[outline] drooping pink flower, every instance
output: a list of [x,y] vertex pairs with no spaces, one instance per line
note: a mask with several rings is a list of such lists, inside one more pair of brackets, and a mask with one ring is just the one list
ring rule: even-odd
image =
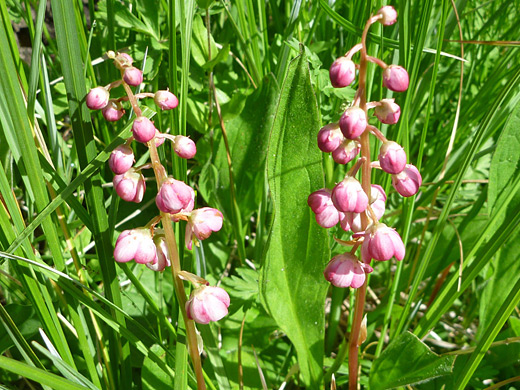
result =
[[359,137],[365,130],[367,126],[367,120],[365,112],[360,107],[356,106],[352,106],[345,111],[341,117],[339,123],[340,128],[344,136],[349,139],[354,139]]
[[196,147],[195,142],[188,137],[181,135],[177,135],[174,139],[174,150],[177,155],[182,158],[186,159],[190,159],[194,157],[196,153]]
[[119,236],[116,242],[114,252],[114,260],[121,263],[133,260],[141,264],[153,263],[157,261],[156,247],[153,241],[150,229],[146,228],[136,228],[138,229],[127,230],[123,231]]
[[361,146],[359,142],[355,140],[344,139],[342,143],[332,152],[332,156],[334,161],[339,164],[346,164],[353,160],[360,152]]
[[385,6],[384,6],[376,13],[379,15],[383,15],[382,19],[379,20],[382,24],[386,26],[393,25],[397,20],[397,13],[394,7],[389,5]]
[[141,70],[135,67],[131,66],[128,67],[124,69],[123,80],[129,85],[133,86],[137,86],[141,84],[143,81],[143,74]]
[[348,287],[357,288],[361,287],[365,283],[366,275],[365,276],[366,270],[371,272],[371,267],[360,262],[357,257],[349,253],[344,253],[333,257],[324,270],[325,279],[337,287],[344,288]]
[[118,175],[114,176],[113,180],[113,184],[117,194],[124,200],[130,202],[140,203],[142,201],[146,187],[143,175],[139,172],[134,169],[135,168],[131,168],[123,174]]
[[368,198],[358,180],[352,177],[348,176],[346,178],[335,186],[332,192],[332,201],[337,210],[343,212],[350,212],[361,213],[368,207]]
[[339,212],[335,207],[332,202],[331,195],[331,191],[325,188],[314,192],[309,195],[308,200],[308,204],[311,209],[315,214],[316,222],[321,226],[325,228],[329,228],[335,226],[339,222],[340,216]]
[[134,156],[132,148],[130,146],[123,144],[115,148],[112,152],[109,159],[109,166],[113,173],[118,174],[118,175],[126,173],[132,166],[134,162]]
[[[378,221],[384,215],[385,209],[386,195],[382,187],[379,185],[372,184],[371,189],[371,196],[369,200],[372,209]],[[345,226],[348,226],[353,233],[358,233],[363,231],[362,224],[361,213],[346,212],[345,215]],[[366,211],[367,216],[369,224],[373,223],[372,215]]]
[[386,172],[392,174],[397,174],[401,172],[405,169],[407,157],[405,152],[401,145],[393,141],[387,141],[382,144],[378,158],[381,168]]
[[183,182],[169,177],[162,185],[156,197],[156,204],[159,209],[160,210],[167,213],[176,214],[180,212],[188,212],[193,210],[195,194],[193,189]]
[[154,271],[163,271],[167,266],[168,268],[171,264],[164,234],[163,234],[159,228],[155,232],[153,239],[156,249],[156,260],[146,264],[147,267]]
[[381,123],[388,124],[396,124],[399,119],[401,111],[399,105],[395,103],[395,99],[383,99],[379,102],[381,105],[375,107],[374,113]]
[[398,92],[403,92],[407,90],[409,85],[409,76],[407,72],[403,67],[396,65],[390,65],[384,70],[383,75],[383,86],[393,91]]
[[163,110],[168,110],[173,109],[177,107],[179,102],[177,97],[172,93],[168,91],[164,90],[160,90],[155,93],[154,98],[155,104]]
[[186,246],[190,251],[192,248],[192,244],[193,234],[199,240],[207,239],[212,234],[210,233],[218,231],[222,228],[223,216],[219,210],[213,208],[205,207],[199,209],[193,210],[188,217],[188,222],[186,227],[185,242]]
[[419,171],[415,166],[410,164],[406,164],[404,170],[398,174],[392,175],[392,184],[398,193],[404,197],[409,197],[415,195],[418,191],[422,183],[422,178]]
[[110,96],[109,92],[106,88],[102,87],[97,87],[90,90],[86,97],[86,104],[89,109],[96,110],[102,109],[107,106],[109,100],[109,96]]
[[405,246],[399,234],[393,229],[382,223],[375,223],[368,228],[365,233],[361,251],[363,260],[368,263],[372,258],[379,261],[386,261],[394,257],[398,260],[402,260],[405,255]]
[[344,138],[339,127],[339,123],[331,123],[321,128],[317,135],[318,145],[319,149],[324,152],[327,153],[333,152],[341,143]]
[[152,121],[146,117],[142,116],[138,116],[134,121],[132,127],[132,132],[134,137],[137,142],[145,143],[153,139],[156,133],[156,129]]
[[355,72],[356,70],[354,62],[349,59],[345,57],[340,57],[333,62],[330,68],[329,73],[331,83],[334,88],[341,88],[349,86],[353,82],[355,78]]
[[228,314],[228,309],[230,302],[229,296],[225,290],[219,287],[206,286],[202,286],[192,291],[190,298],[186,303],[186,311],[189,319],[201,324],[206,324],[217,321],[221,319]]
[[112,122],[118,121],[124,115],[125,111],[120,102],[116,100],[112,99],[110,100],[109,100],[107,104],[102,110],[102,114],[107,121]]

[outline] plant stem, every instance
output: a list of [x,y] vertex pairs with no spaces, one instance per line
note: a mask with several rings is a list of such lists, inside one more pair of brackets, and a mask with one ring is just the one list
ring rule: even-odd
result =
[[[363,317],[364,308],[367,286],[367,278],[364,283],[360,288],[356,290],[354,314],[349,342],[349,358],[348,362],[349,370],[349,390],[356,390],[358,382],[358,347],[360,330]],[[359,100],[359,107],[365,111],[365,115],[367,114],[366,95],[366,81],[367,61],[366,38],[369,27],[375,22],[374,17],[371,17],[367,22],[364,29],[361,43],[359,77],[359,86],[356,96]],[[361,172],[362,176],[362,187],[366,194],[370,197],[371,193],[370,138],[368,129],[361,136],[361,154],[365,159]],[[362,230],[366,229],[368,222],[368,218],[365,212],[361,214],[362,224]]]

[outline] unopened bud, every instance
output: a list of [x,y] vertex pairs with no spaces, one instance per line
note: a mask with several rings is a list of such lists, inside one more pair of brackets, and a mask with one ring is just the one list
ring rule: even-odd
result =
[[123,79],[127,84],[132,86],[136,86],[140,85],[143,81],[143,75],[142,71],[137,68],[133,67],[129,67],[124,70]]
[[330,153],[334,151],[340,144],[344,138],[339,127],[339,123],[331,123],[321,128],[317,135],[318,146],[320,150],[326,153]]
[[393,25],[397,20],[397,13],[394,7],[389,5],[387,6],[383,6],[377,13],[378,15],[382,15],[382,17],[379,21],[384,25],[386,26]]
[[124,115],[125,111],[120,102],[116,100],[109,100],[106,106],[102,109],[102,113],[105,119],[110,122],[114,122],[119,120]]
[[346,164],[353,160],[360,152],[361,146],[359,141],[346,139],[332,152],[332,156],[335,162],[339,164]]
[[109,166],[112,171],[113,172],[118,175],[126,173],[132,166],[134,161],[134,155],[132,149],[127,145],[120,145],[112,151],[109,160]]
[[351,212],[360,213],[366,210],[368,203],[368,198],[363,190],[359,181],[352,177],[346,177],[343,181],[337,184],[332,191],[332,201],[337,210],[344,212]]
[[422,183],[422,178],[419,171],[415,166],[410,164],[406,164],[404,170],[398,174],[392,175],[392,184],[398,193],[404,197],[409,197],[415,195],[418,191]]
[[153,123],[147,118],[143,116],[140,116],[135,119],[133,123],[132,128],[133,135],[136,141],[143,143],[145,143],[153,139],[156,133],[156,129]]
[[109,92],[106,88],[102,87],[97,87],[90,90],[86,97],[86,104],[88,108],[94,110],[98,110],[106,107],[109,101]]
[[158,106],[163,110],[168,110],[173,109],[177,107],[179,102],[176,96],[172,93],[168,91],[162,90],[156,92],[154,96],[154,100],[157,106]]
[[398,92],[403,92],[407,90],[409,85],[409,76],[407,72],[403,67],[396,65],[390,65],[384,70],[383,75],[383,86],[393,91]]
[[329,74],[332,86],[336,88],[340,88],[349,86],[355,78],[355,66],[354,62],[349,59],[345,57],[340,57],[334,61],[330,68]]
[[133,168],[130,168],[126,173],[119,175],[114,176],[113,180],[113,184],[117,194],[124,200],[130,202],[140,203],[142,200],[146,189],[146,185],[144,180],[144,176]]
[[379,120],[381,122],[385,124],[396,124],[399,119],[401,111],[399,105],[395,103],[395,99],[384,99],[380,101],[381,105],[375,108],[374,113]]
[[177,155],[182,158],[186,159],[190,159],[194,157],[196,153],[196,147],[195,142],[188,137],[181,135],[177,135],[174,140],[174,150]]
[[349,139],[354,139],[359,137],[365,130],[367,126],[367,120],[365,112],[359,106],[353,106],[348,108],[341,117],[339,123],[340,128],[344,136]]
[[407,156],[404,150],[400,145],[393,141],[387,141],[382,144],[378,158],[380,163],[381,168],[386,172],[392,174],[397,174],[401,172],[405,169]]

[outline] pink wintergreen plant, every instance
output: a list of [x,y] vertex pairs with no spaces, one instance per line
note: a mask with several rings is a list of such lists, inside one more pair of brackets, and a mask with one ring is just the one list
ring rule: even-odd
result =
[[339,222],[340,218],[340,214],[333,204],[331,197],[331,191],[325,188],[314,192],[309,195],[307,202],[312,211],[314,212],[317,223],[321,226],[325,228],[330,228],[334,226]]
[[116,100],[110,99],[107,104],[102,110],[102,114],[105,119],[110,122],[114,122],[119,120],[124,115],[125,111],[120,102]]
[[170,266],[171,264],[166,242],[165,237],[161,230],[157,229],[155,232],[153,239],[156,249],[156,253],[157,255],[155,261],[150,262],[145,265],[150,269],[154,271],[163,271],[165,268]]
[[368,198],[363,190],[359,181],[352,177],[348,176],[346,178],[335,186],[332,192],[332,201],[337,210],[343,212],[352,212],[361,213],[368,207]]
[[145,143],[153,139],[156,133],[156,129],[152,121],[146,117],[142,116],[138,116],[134,121],[132,127],[132,132],[134,137],[137,142]]
[[410,164],[406,164],[404,170],[397,174],[392,175],[392,184],[398,193],[404,197],[409,197],[415,195],[418,191],[422,183],[422,178],[419,171],[415,166]]
[[340,57],[333,62],[331,66],[329,71],[329,75],[331,83],[334,88],[341,88],[349,86],[353,82],[355,78],[355,72],[356,70],[354,62],[349,59],[345,57]]
[[177,155],[182,158],[186,159],[190,159],[194,157],[196,153],[196,147],[195,142],[188,137],[181,135],[177,135],[174,139],[174,150]]
[[142,200],[146,189],[146,185],[144,180],[144,176],[133,168],[131,168],[123,174],[118,175],[114,176],[113,181],[113,185],[119,197],[124,200],[130,202],[140,203]]
[[355,288],[359,288],[364,284],[366,277],[365,273],[373,272],[371,267],[360,262],[357,257],[349,253],[344,253],[333,257],[328,264],[323,272],[325,279],[335,286],[342,288],[350,287]]
[[372,259],[380,261],[386,261],[394,257],[399,261],[403,259],[405,255],[405,246],[399,234],[393,229],[382,223],[375,223],[368,228],[365,232],[361,251],[363,260],[368,263]]
[[334,161],[339,164],[346,164],[353,160],[359,153],[361,146],[359,142],[355,140],[344,139],[342,143],[332,152],[332,156]]
[[102,109],[107,106],[109,100],[109,96],[110,96],[109,92],[106,88],[102,87],[97,87],[90,90],[86,97],[86,104],[89,109],[96,110]]
[[190,298],[186,303],[186,310],[189,319],[201,324],[206,324],[218,321],[228,314],[228,309],[230,302],[229,296],[225,290],[219,287],[205,286],[201,286],[191,292]]
[[379,105],[375,107],[374,113],[381,123],[388,124],[396,124],[399,119],[401,111],[399,105],[395,103],[395,99],[382,99]]
[[321,128],[317,135],[319,149],[324,152],[327,153],[333,152],[341,143],[344,137],[343,136],[338,123],[331,123]]
[[170,177],[163,182],[156,197],[156,204],[159,209],[160,210],[166,213],[175,214],[182,212],[188,212],[193,211],[195,194],[193,189],[182,181],[176,180]]
[[136,86],[140,85],[143,81],[143,75],[142,71],[135,67],[131,66],[125,69],[123,75],[123,79],[127,84],[132,86]]
[[134,162],[134,156],[132,148],[125,144],[123,144],[115,148],[112,152],[109,159],[109,167],[116,175],[120,175],[126,173],[132,166]]
[[114,257],[115,261],[122,263],[134,260],[138,263],[142,264],[153,263],[157,262],[157,254],[155,245],[149,228],[137,228],[137,229],[127,230],[123,231],[119,236],[116,242],[114,252]]
[[397,174],[401,172],[405,169],[407,157],[405,151],[400,145],[393,141],[387,141],[382,144],[378,158],[380,163],[381,168],[386,172],[392,174]]
[[392,25],[397,22],[397,13],[394,7],[387,5],[389,6],[384,6],[378,11],[376,15],[380,15],[383,17],[379,20],[383,25],[387,26]]
[[199,240],[205,240],[212,234],[210,233],[218,231],[222,228],[223,216],[219,210],[213,208],[205,207],[203,208],[194,210],[189,214],[186,228],[185,241],[186,246],[190,251],[192,248],[192,240],[193,234]]
[[177,107],[179,102],[177,97],[172,93],[166,90],[161,90],[156,92],[154,96],[154,100],[155,104],[163,110],[168,110],[173,109]]
[[354,139],[359,137],[365,130],[367,126],[367,120],[366,116],[365,111],[358,106],[352,106],[345,111],[341,117],[339,123],[340,128],[344,136],[349,139]]
[[383,75],[383,86],[395,92],[403,92],[407,90],[409,85],[409,76],[407,72],[403,67],[396,65],[390,65],[384,70]]

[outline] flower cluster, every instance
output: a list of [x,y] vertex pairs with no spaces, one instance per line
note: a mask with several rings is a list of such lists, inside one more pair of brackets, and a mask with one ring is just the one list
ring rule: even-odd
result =
[[[170,223],[182,220],[186,221],[186,247],[191,250],[193,241],[198,245],[198,240],[203,240],[222,228],[223,217],[220,211],[207,207],[194,210],[195,200],[195,191],[182,181],[166,176],[165,169],[157,158],[146,164],[136,167],[134,153],[131,146],[133,141],[144,144],[150,149],[150,155],[167,140],[172,141],[174,151],[180,158],[189,159],[196,155],[196,145],[190,138],[182,135],[175,136],[160,132],[149,118],[143,115],[138,103],[138,99],[153,98],[156,105],[163,110],[175,109],[179,103],[176,96],[168,90],[161,90],[154,93],[133,93],[130,86],[138,87],[143,81],[142,71],[133,66],[133,58],[125,53],[115,53],[111,51],[106,54],[120,71],[121,78],[104,87],[97,87],[90,90],[86,97],[86,105],[93,110],[101,110],[103,116],[108,122],[120,121],[125,112],[123,103],[129,101],[135,113],[131,128],[132,136],[112,151],[109,160],[109,167],[115,175],[113,181],[114,188],[119,197],[125,201],[138,203],[142,201],[146,188],[145,180],[141,170],[153,167],[158,185],[158,192],[156,196],[156,205],[163,214],[152,219],[146,226],[124,231],[120,234],[115,244],[114,259],[121,263],[133,260],[155,271],[162,271],[172,263],[164,231],[155,227],[161,219],[165,223],[164,214]],[[228,313],[229,297],[225,291],[219,288],[206,286],[195,281],[196,288],[186,306],[188,318],[200,323],[218,320]],[[120,86],[124,87],[126,95],[120,98],[110,98],[110,90]]]
[[[371,163],[363,157],[350,169],[342,181],[336,184],[332,190],[325,188],[312,193],[308,198],[308,204],[314,213],[317,223],[324,228],[330,228],[339,224],[344,231],[352,233],[352,241],[346,242],[354,246],[353,252],[336,255],[329,263],[324,272],[325,278],[337,287],[349,287],[358,288],[364,284],[366,273],[372,272],[370,265],[371,260],[386,261],[394,257],[401,261],[406,253],[402,239],[396,231],[379,221],[385,212],[386,194],[380,185],[371,185],[371,193],[366,193],[361,184],[355,177],[358,170],[364,164],[369,164],[370,168],[380,169],[392,176],[392,185],[399,194],[409,198],[417,193],[422,182],[421,175],[415,166],[408,164],[405,151],[398,143],[389,140],[374,126],[370,125],[367,113],[370,108],[380,122],[386,124],[397,124],[401,113],[400,107],[393,98],[374,102],[361,102],[361,95],[364,88],[359,88],[352,103],[343,113],[338,122],[329,124],[320,129],[317,138],[318,146],[324,153],[332,153],[333,160],[339,164],[346,164],[355,159],[362,149],[361,136],[368,133],[373,135],[382,142],[377,161]],[[356,69],[361,68],[351,60],[358,51],[364,50],[365,60],[376,64],[382,68],[383,87],[395,92],[402,92],[407,90],[409,83],[408,73],[403,67],[396,65],[388,65],[379,59],[367,55],[363,42],[355,46],[343,56],[334,61],[329,71],[332,87],[341,88],[351,85],[356,78]],[[379,22],[386,26],[391,25],[397,21],[397,13],[393,7],[385,6],[370,18],[366,28],[375,22]],[[352,254],[361,244],[361,261]],[[369,222],[366,227],[361,224],[363,219]]]

